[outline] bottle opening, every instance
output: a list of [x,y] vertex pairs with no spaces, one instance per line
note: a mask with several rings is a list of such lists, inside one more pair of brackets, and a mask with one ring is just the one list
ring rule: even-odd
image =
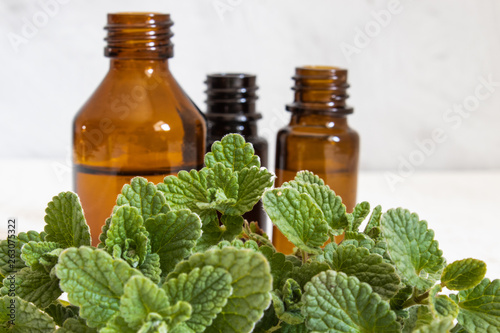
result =
[[173,45],[170,40],[173,35],[169,28],[173,25],[169,14],[155,13],[139,13],[127,12],[125,13],[118,13],[108,14],[106,28],[107,32],[105,54],[108,57],[142,59],[152,59],[171,58],[173,55]]
[[227,117],[234,118],[234,115],[239,115],[247,120],[253,120],[260,119],[261,115],[255,112],[255,103],[258,97],[256,93],[258,87],[256,84],[256,75],[243,73],[215,73],[207,75],[206,81],[207,87],[206,93],[207,95],[207,112],[206,114],[208,118],[222,117],[227,118]]
[[287,110],[292,111],[304,111],[306,110],[328,112],[334,112],[340,114],[349,114],[354,110],[346,105],[346,99],[350,96],[346,93],[349,86],[347,82],[347,69],[332,66],[314,65],[306,65],[308,66],[296,67],[295,74],[292,78],[296,83],[292,88],[295,92],[294,102],[287,105]]

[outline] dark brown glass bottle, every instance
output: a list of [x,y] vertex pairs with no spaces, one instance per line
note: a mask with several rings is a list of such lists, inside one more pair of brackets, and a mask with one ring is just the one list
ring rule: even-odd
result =
[[[257,88],[255,75],[238,73],[217,73],[208,75],[205,82],[207,85],[207,108],[206,112],[207,124],[207,151],[210,151],[212,143],[219,140],[225,135],[231,133],[237,133],[245,137],[245,140],[253,144],[256,153],[260,158],[262,166],[267,167],[268,145],[267,141],[263,138],[258,136],[257,125],[257,121],[262,118],[261,114],[256,112]],[[255,206],[252,211],[246,213],[243,217],[249,221],[257,221],[260,227],[265,230],[267,216],[260,201]]]
[[168,61],[173,55],[173,45],[170,40],[172,36],[170,29],[173,23],[168,14],[124,13],[108,15],[105,55],[111,59],[109,71],[100,85],[75,117],[73,127],[74,188],[80,197],[91,232],[93,245],[97,244],[102,225],[111,212],[121,188],[135,176],[142,176],[155,183],[162,182],[165,175],[174,174],[183,169],[202,168],[205,148],[206,125],[202,114],[185,93],[169,71]]
[[[277,136],[276,159],[276,186],[293,179],[298,171],[309,170],[321,177],[342,199],[348,211],[352,211],[356,202],[357,178],[359,147],[359,137],[356,131],[349,127],[346,116],[352,113],[353,109],[346,105],[348,83],[347,82],[347,70],[334,67],[317,66],[296,67],[295,84],[293,88],[295,92],[294,102],[285,108],[292,113],[289,125],[279,131]],[[293,251],[293,244],[289,242],[275,226],[273,232],[273,243],[279,251],[289,254]]]

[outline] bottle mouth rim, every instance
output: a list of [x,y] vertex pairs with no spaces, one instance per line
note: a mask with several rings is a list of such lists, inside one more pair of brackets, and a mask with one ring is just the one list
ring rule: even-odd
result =
[[252,78],[256,78],[255,74],[244,73],[234,72],[221,72],[219,73],[212,73],[207,75],[207,78],[220,78],[237,79]]

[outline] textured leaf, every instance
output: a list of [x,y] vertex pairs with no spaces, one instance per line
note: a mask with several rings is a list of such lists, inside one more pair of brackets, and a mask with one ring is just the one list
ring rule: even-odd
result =
[[482,261],[470,258],[453,262],[445,267],[441,276],[441,283],[449,289],[454,290],[466,290],[474,287],[482,281],[486,273],[486,264]]
[[[44,233],[40,234],[34,231],[29,231],[28,233],[21,232],[16,236],[10,235],[7,240],[2,240],[0,243],[0,275],[5,276],[5,277],[12,272],[16,272],[27,266],[21,258],[22,250],[23,245],[31,241],[39,242],[43,240],[46,234]],[[14,258],[10,258],[13,253]],[[14,251],[12,254],[12,249]]]
[[166,276],[174,268],[177,263],[190,255],[198,239],[201,235],[201,222],[198,216],[186,209],[171,211],[166,214],[160,214],[153,218],[147,220],[145,224],[147,231],[149,232],[151,245],[151,253],[157,253],[160,257],[160,266],[162,271],[162,275]]
[[146,277],[150,279],[155,283],[160,283],[162,274],[162,271],[160,267],[160,257],[155,253],[148,253],[145,260],[142,265],[138,267],[138,270]]
[[269,263],[273,280],[273,290],[280,288],[282,280],[284,279],[288,272],[291,272],[293,268],[293,263],[286,259],[285,255],[279,252],[275,252],[271,247],[267,246],[263,246],[258,249],[266,258]]
[[137,208],[129,206],[121,206],[114,212],[109,229],[107,233],[106,244],[106,250],[116,258],[121,258],[127,261],[133,267],[137,267],[145,261],[146,256],[150,249],[150,246],[148,238],[149,234],[143,224],[143,219],[140,212]]
[[64,323],[56,332],[57,333],[97,333],[97,329],[88,327],[83,319],[69,318]]
[[[23,333],[51,333],[55,331],[55,324],[52,318],[45,313],[38,309],[33,304],[23,300],[18,297],[11,297],[5,296],[0,298],[0,327],[7,327],[2,332]],[[14,318],[11,317],[12,311],[14,312]]]
[[123,292],[123,287],[130,277],[141,274],[140,272],[132,268],[124,261],[120,259],[114,259],[105,251],[88,247],[66,249],[60,256],[59,263],[56,267],[56,273],[60,280],[60,286],[62,290],[68,293],[68,298],[71,303],[80,307],[80,317],[87,319],[87,324],[91,327],[101,327],[105,325],[107,321],[117,313],[119,309],[119,302]]
[[366,248],[360,247],[356,247],[353,245],[340,246],[335,250],[325,251],[325,259],[332,269],[339,272],[343,272],[350,276],[356,276],[362,282],[366,282],[372,287],[373,291],[377,293],[385,299],[390,299],[397,293],[401,281],[393,266],[383,262],[383,258],[379,255],[370,253]]
[[[390,210],[382,216],[381,222],[382,232],[387,244],[388,252],[396,267],[407,281],[421,290],[427,290],[436,280],[433,274],[440,273],[445,263],[442,252],[438,247],[438,242],[434,240],[434,232],[427,228],[427,221],[419,221],[418,215],[403,209],[399,208]],[[427,277],[421,277],[424,272],[430,275]]]
[[309,195],[300,193],[296,190],[292,188],[283,188],[267,191],[264,195],[263,201],[265,209],[273,223],[283,234],[287,239],[300,249],[309,253],[321,253],[320,246],[324,244],[328,238],[327,232],[328,226],[320,209],[313,201]]
[[416,305],[418,306],[413,306],[409,308],[409,318],[404,322],[403,333],[410,333],[419,328],[426,326],[430,324],[434,321],[434,317],[429,307],[424,305]]
[[396,320],[396,316],[387,302],[383,301],[378,294],[374,293],[369,285],[361,282],[355,277],[349,277],[343,273],[338,273],[334,271],[326,271],[317,275],[306,285],[303,298],[304,306],[302,311],[306,318],[306,327],[316,332],[400,332],[400,327]]
[[370,235],[370,234],[375,227],[379,230],[380,225],[380,221],[382,214],[382,207],[378,204],[373,210],[369,220],[364,230],[364,233]]
[[208,265],[225,269],[231,274],[233,291],[222,311],[208,328],[204,332],[249,332],[253,329],[254,325],[261,317],[264,311],[268,307],[270,300],[269,290],[271,290],[272,282],[269,265],[263,256],[259,253],[252,250],[226,247],[222,249],[216,249],[192,255],[187,261],[182,262],[177,265],[173,273],[170,274],[168,278],[174,278],[183,273],[188,273],[193,269],[197,267],[203,267]]
[[132,276],[125,285],[123,295],[120,302],[120,316],[122,316],[131,328],[138,329],[146,322],[149,314],[152,313],[156,313],[162,316],[170,312],[169,309],[171,305],[169,299],[166,295],[165,291],[148,279],[142,276]]
[[444,318],[437,321],[433,321],[433,322],[427,325],[423,326],[413,332],[418,333],[448,333],[453,327],[453,318]]
[[295,181],[303,183],[310,184],[325,185],[324,181],[318,176],[308,170],[298,171],[294,179]]
[[310,281],[313,277],[321,272],[326,271],[330,269],[329,265],[326,263],[322,263],[313,261],[305,263],[300,266],[294,266],[294,267],[291,273],[287,274],[287,277],[291,278],[298,282],[301,287],[304,287],[306,283]]
[[460,309],[457,319],[459,324],[469,332],[487,332],[489,333],[500,332],[500,280],[498,279],[491,281],[488,279],[484,279],[477,286],[471,289],[459,292],[458,297],[458,305]]
[[244,168],[250,168],[254,166],[260,169],[260,160],[258,156],[254,154],[254,148],[250,143],[246,143],[244,139],[241,135],[233,134],[229,134],[224,136],[221,141],[217,141],[212,144],[211,151],[205,155],[205,163],[210,169],[217,163],[223,163],[225,167],[232,169],[234,171],[240,171]]
[[342,201],[341,197],[336,195],[334,191],[330,189],[328,185],[311,184],[302,182],[296,179],[301,179],[304,177],[297,176],[294,180],[283,184],[282,187],[291,187],[302,193],[308,194],[318,206],[321,210],[324,216],[324,218],[332,230],[333,233],[337,235],[341,234],[347,225],[347,220],[345,216],[346,212],[346,208]]
[[185,171],[181,171],[175,176],[169,176],[165,177],[164,182],[157,185],[157,187],[164,195],[169,206],[174,210],[186,209],[187,208],[201,216],[201,210],[197,204],[202,203],[209,204],[207,185],[207,175],[206,171],[200,171],[192,170],[189,172]]
[[177,278],[171,278],[161,287],[165,290],[168,297],[172,302],[184,301],[188,303],[192,306],[192,317],[184,323],[195,332],[202,332],[211,324],[213,320],[226,304],[228,299],[232,292],[232,280],[231,276],[226,269],[209,266],[205,266],[201,268],[195,268],[188,273],[179,274]]
[[221,220],[222,226],[219,225],[219,221],[216,214],[212,222],[208,224],[204,224],[202,228],[202,236],[198,241],[195,249],[198,251],[206,250],[212,246],[216,245],[221,241],[225,240],[231,242],[242,232],[244,220],[242,216],[238,216],[222,215]]
[[61,192],[58,196],[53,197],[52,201],[48,203],[45,219],[46,224],[45,228],[46,236],[44,240],[59,243],[63,248],[74,247],[91,244],[90,232],[85,220],[79,198],[74,192]]
[[17,296],[26,301],[34,303],[38,308],[44,308],[48,306],[59,297],[62,293],[59,287],[59,281],[54,277],[53,279],[47,272],[37,271],[33,271],[31,268],[27,267],[14,274],[14,280],[10,274],[3,282],[4,286],[1,290],[3,295],[8,295],[12,294]]
[[31,241],[22,247],[21,256],[25,263],[33,269],[47,269],[50,273],[50,269],[56,265],[60,251],[52,252],[55,250],[61,249],[61,247],[58,243],[50,242],[37,242]]
[[106,327],[105,327],[98,332],[100,333],[137,333],[137,330],[130,327],[123,317],[119,315],[118,315],[114,317],[109,321],[108,320]]
[[[141,177],[136,177],[131,180],[131,183],[123,186],[122,192],[117,199],[117,206],[129,205],[138,209],[144,221],[161,213],[167,213],[170,209],[162,192],[158,190],[154,184]],[[115,207],[116,210],[119,207]]]
[[368,215],[370,211],[370,205],[368,202],[364,201],[365,202],[357,203],[352,213],[353,220],[352,221],[352,226],[351,230],[356,231],[357,231],[359,227],[364,220]]
[[78,307],[70,306],[65,306],[59,302],[53,303],[48,307],[44,309],[47,314],[52,317],[57,326],[62,326],[65,321],[70,318],[74,318],[78,317],[79,310]]
[[401,310],[403,309],[403,305],[410,297],[412,295],[413,289],[411,286],[404,286],[403,288],[399,289],[398,293],[394,296],[392,297],[390,301],[391,309],[396,310]]

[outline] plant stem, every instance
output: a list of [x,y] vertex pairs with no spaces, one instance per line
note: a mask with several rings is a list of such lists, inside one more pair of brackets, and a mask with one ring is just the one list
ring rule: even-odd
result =
[[426,292],[420,295],[415,295],[417,294],[412,295],[412,297],[403,303],[402,307],[405,308],[406,308],[410,307],[414,305],[423,304],[422,301],[426,300],[428,298],[429,294],[430,291],[426,291]]

